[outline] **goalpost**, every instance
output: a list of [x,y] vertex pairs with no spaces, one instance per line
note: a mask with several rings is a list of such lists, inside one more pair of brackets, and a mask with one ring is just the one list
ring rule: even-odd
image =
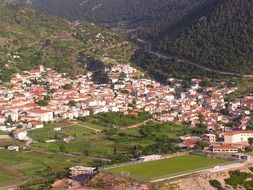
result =
[[123,176],[128,177],[130,176],[130,172],[122,171],[119,173]]

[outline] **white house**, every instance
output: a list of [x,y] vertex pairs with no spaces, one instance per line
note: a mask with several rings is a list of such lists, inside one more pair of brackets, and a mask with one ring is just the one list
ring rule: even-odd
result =
[[63,129],[60,127],[56,127],[52,130],[57,131],[61,131]]
[[0,124],[4,124],[5,120],[6,122],[6,117],[2,115],[0,115]]
[[224,143],[227,144],[244,143],[248,143],[248,139],[251,138],[253,138],[253,130],[247,130],[243,131],[234,131],[228,132],[224,134]]
[[27,141],[28,139],[27,135],[27,131],[23,129],[16,129],[13,133],[14,138],[21,141]]
[[79,166],[76,166],[72,167],[68,170],[70,170],[70,175],[72,178],[77,177],[81,175],[92,175],[96,170],[96,168],[94,167],[89,167]]
[[148,155],[150,156],[145,156],[139,157],[139,161],[140,160],[144,162],[152,161],[156,160],[161,159],[161,155]]
[[33,109],[35,110],[31,110],[27,112],[29,116],[36,117],[39,121],[46,122],[53,121],[53,112],[45,110]]
[[216,141],[216,135],[214,134],[206,134],[202,136],[201,139],[210,143],[215,143]]
[[81,111],[80,109],[79,116],[81,117],[85,117],[90,115],[90,111],[86,109],[82,109]]
[[43,123],[35,121],[31,121],[33,122],[29,122],[27,126],[29,129],[39,129],[44,127]]
[[8,146],[7,149],[11,151],[15,151],[18,152],[19,151],[19,147],[17,146]]

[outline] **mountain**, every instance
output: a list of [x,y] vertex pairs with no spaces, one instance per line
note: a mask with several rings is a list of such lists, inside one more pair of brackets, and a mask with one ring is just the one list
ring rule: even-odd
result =
[[60,72],[66,72],[72,74],[82,73],[85,65],[92,61],[97,60],[107,63],[125,63],[129,61],[131,55],[134,50],[134,46],[116,33],[85,22],[77,23],[79,22],[72,23],[66,20],[46,15],[33,9],[27,7],[12,5],[7,5],[4,3],[0,3],[0,10],[0,80],[5,81],[9,79],[12,73],[30,69],[41,64],[54,69]]
[[[150,47],[147,49],[150,54],[142,50],[136,52],[132,59],[133,62],[147,71],[151,75],[164,82],[168,77],[176,77],[181,78],[213,76],[220,75],[221,78],[228,73],[237,76],[253,73],[252,54],[253,44],[252,40],[253,30],[252,12],[253,4],[252,0],[149,0],[55,0],[16,0],[17,3],[23,3],[28,4],[44,12],[73,20],[80,19],[96,24],[122,28],[126,31],[130,31],[131,37],[137,36],[148,43]],[[167,59],[162,58],[152,53],[157,52],[161,55],[166,55]]]
[[27,3],[27,0],[18,0],[19,3],[26,3],[31,4],[41,10],[48,13],[53,15],[62,16],[71,20],[80,20],[84,19],[90,22],[98,24],[115,25],[126,26],[130,26],[134,25],[135,27],[139,26],[148,25],[153,22],[157,22],[159,19],[170,18],[166,15],[175,16],[176,17],[182,14],[186,11],[198,5],[207,0],[70,0],[29,0]]
[[206,67],[222,71],[244,74],[253,74],[253,24],[253,0],[212,0],[190,13],[181,21],[173,26],[168,28],[166,32],[159,33],[159,39],[155,38],[153,40],[157,49],[170,55],[181,59],[185,59],[203,66]]
[[[169,55],[177,59],[188,60],[202,66],[217,70],[225,71],[243,74],[252,74],[253,70],[252,57],[252,14],[253,2],[249,0],[156,0],[73,0],[29,0],[28,3],[43,11],[53,15],[62,16],[71,20],[82,19],[98,24],[103,24],[107,26],[117,26],[121,28],[134,29],[140,38],[153,42],[153,48]],[[27,0],[18,0],[23,1],[27,2]]]
[[[160,27],[158,25],[153,29],[158,32],[148,32],[152,29],[146,29],[142,36],[144,42],[148,41],[149,49],[136,52],[133,58],[134,62],[160,81],[167,81],[167,77],[176,77],[186,79],[193,77],[208,78],[217,78],[222,79],[233,76],[248,77],[253,74],[253,10],[253,0],[211,0],[195,8],[169,27]],[[162,21],[160,24],[162,26]]]

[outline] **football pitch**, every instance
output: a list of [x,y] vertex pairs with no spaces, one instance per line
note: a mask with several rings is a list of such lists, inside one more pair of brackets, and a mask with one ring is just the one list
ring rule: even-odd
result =
[[181,174],[206,168],[211,167],[228,162],[227,160],[218,159],[203,157],[205,156],[191,155],[184,155],[186,156],[182,156],[170,158],[159,160],[141,163],[124,166],[117,167],[106,170],[108,172],[126,175],[135,178],[145,180],[149,180],[158,179],[163,177],[167,177],[175,175]]

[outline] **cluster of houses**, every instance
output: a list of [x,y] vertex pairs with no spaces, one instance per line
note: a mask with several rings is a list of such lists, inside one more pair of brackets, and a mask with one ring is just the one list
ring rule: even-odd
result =
[[[246,147],[250,146],[249,139],[252,138],[253,140],[253,130],[235,130],[233,131],[205,134],[201,136],[194,136],[186,135],[181,137],[182,143],[178,144],[183,148],[192,149],[196,146],[198,142],[205,142],[205,152],[222,153],[235,153],[244,151]],[[217,137],[221,139],[219,141]]]
[[[50,122],[68,119],[72,120],[77,118],[105,112],[119,112],[135,116],[144,111],[151,113],[156,120],[163,122],[174,122],[182,124],[188,124],[193,128],[199,123],[206,125],[211,133],[205,136],[191,139],[183,139],[185,145],[190,146],[198,141],[198,138],[203,138],[211,144],[216,143],[216,138],[218,134],[225,139],[223,146],[227,149],[230,143],[230,151],[234,151],[234,138],[229,143],[227,135],[237,133],[235,130],[246,130],[251,123],[250,115],[253,108],[253,96],[249,96],[238,99],[232,102],[225,102],[225,95],[235,92],[236,88],[202,87],[200,79],[192,79],[189,88],[185,90],[179,90],[182,84],[177,79],[171,79],[171,85],[163,85],[153,80],[145,78],[143,73],[127,64],[123,65],[118,64],[105,69],[107,74],[111,81],[109,84],[95,84],[92,79],[94,73],[90,72],[72,79],[66,74],[60,74],[48,68],[46,69],[42,66],[22,74],[16,74],[11,80],[8,86],[0,85],[0,130],[12,132],[15,139],[22,140],[27,140],[27,131],[38,128],[42,128],[44,122]],[[212,151],[219,152],[219,147],[215,147]],[[228,125],[232,123],[232,127]],[[231,131],[226,133],[223,131]]]

